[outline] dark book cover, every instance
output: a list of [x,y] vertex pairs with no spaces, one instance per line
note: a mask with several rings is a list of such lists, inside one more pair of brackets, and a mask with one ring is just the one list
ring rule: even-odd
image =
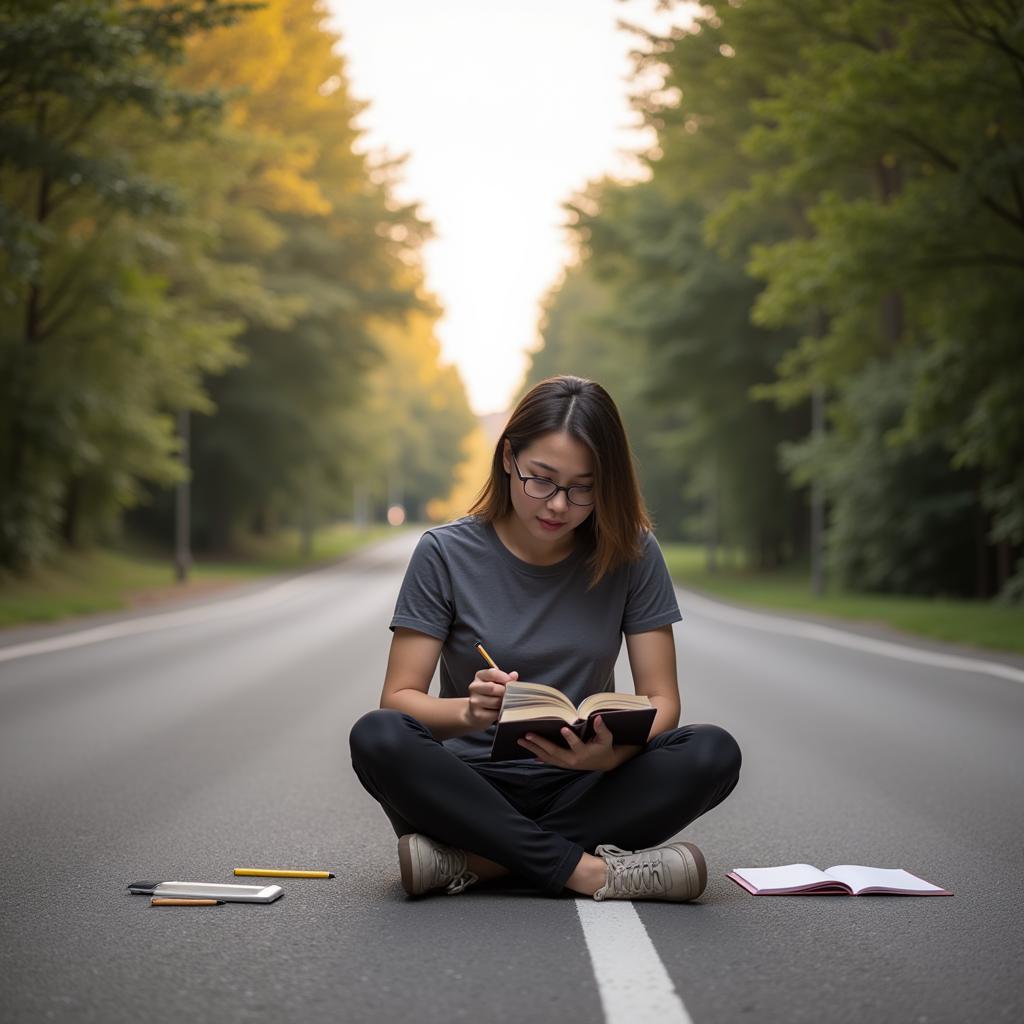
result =
[[[593,719],[600,715],[611,733],[615,745],[645,745],[656,713],[655,707],[616,710],[604,710],[593,713],[587,720],[578,721],[569,727],[586,743],[594,736]],[[499,761],[531,758],[535,756],[531,751],[519,745],[518,740],[528,732],[536,734],[564,748],[569,746],[560,732],[566,725],[563,719],[549,718],[538,718],[529,720],[498,723],[493,741],[490,760]]]

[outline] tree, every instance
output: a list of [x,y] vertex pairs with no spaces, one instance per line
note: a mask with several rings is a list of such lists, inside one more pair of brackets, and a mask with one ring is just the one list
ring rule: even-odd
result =
[[751,326],[748,315],[758,288],[738,263],[715,254],[702,239],[704,210],[656,165],[651,182],[626,188],[604,187],[591,192],[597,215],[577,207],[578,227],[595,273],[615,291],[611,319],[635,368],[641,351],[646,358],[641,400],[663,416],[675,413],[675,423],[660,430],[660,445],[669,458],[665,468],[678,480],[684,466],[690,479],[688,494],[700,499],[717,524],[721,538],[744,548],[754,563],[772,566],[791,556],[799,541],[797,508],[774,456],[780,440],[799,435],[795,415],[778,413],[749,401],[749,389],[770,377],[773,361],[789,341],[787,332],[767,332]]
[[382,351],[383,361],[370,372],[362,399],[353,410],[350,437],[354,449],[359,453],[359,464],[352,473],[380,507],[398,496],[411,519],[424,519],[432,499],[446,499],[455,484],[457,471],[470,453],[469,446],[477,425],[467,400],[463,384],[455,367],[442,361],[440,345],[434,330],[440,312],[425,299],[425,309],[411,313],[403,323],[380,323],[375,332]]
[[923,354],[905,347],[894,358],[874,361],[844,387],[842,397],[833,410],[833,428],[826,437],[784,446],[785,460],[798,479],[821,478],[833,501],[829,549],[829,566],[838,584],[853,590],[948,596],[970,594],[977,579],[991,573],[984,541],[986,521],[977,499],[978,473],[966,470],[949,471],[948,449],[939,435],[900,441],[896,433],[920,367]]
[[544,300],[540,332],[542,345],[534,351],[519,395],[546,377],[567,374],[593,379],[608,390],[620,411],[636,462],[635,466],[652,519],[663,538],[684,536],[695,510],[684,494],[689,472],[674,459],[675,453],[664,445],[667,436],[680,422],[679,411],[655,409],[647,399],[648,377],[644,338],[625,336],[619,331],[614,316],[615,293],[595,275],[589,260],[568,268],[563,277]]
[[[640,66],[660,71],[663,80],[638,96],[638,105],[659,139],[651,155],[654,181],[672,179],[677,193],[699,202],[705,211],[703,238],[722,256],[746,259],[746,271],[766,285],[755,294],[753,320],[768,331],[792,331],[795,340],[778,361],[777,380],[755,387],[754,395],[796,411],[816,389],[827,391],[836,433],[829,446],[831,474],[820,460],[789,459],[797,482],[853,480],[838,465],[859,466],[874,451],[880,479],[899,445],[905,479],[932,480],[936,443],[947,450],[948,486],[960,494],[966,468],[979,474],[973,492],[990,520],[987,543],[997,545],[995,581],[1007,590],[1012,563],[1020,563],[1024,525],[1024,405],[1020,404],[1024,367],[1020,354],[1020,270],[1024,267],[1020,103],[1024,79],[1021,4],[872,0],[747,0],[702,10],[692,28],[648,37]],[[872,443],[873,421],[846,415],[852,394],[862,395],[878,364],[905,359],[906,349],[917,355],[900,422],[889,430],[885,449]],[[875,510],[894,522],[903,514],[903,497],[882,489]],[[855,532],[837,526],[830,542],[840,563],[855,564],[857,551],[836,554],[836,544],[855,544]],[[978,558],[974,592],[989,593],[988,557]],[[949,538],[918,533],[922,556],[903,565],[925,565],[924,551]],[[962,535],[963,551],[973,553],[976,539],[970,529]],[[964,586],[954,568],[942,588]],[[839,522],[844,495],[832,494]],[[921,516],[938,530],[941,517]],[[1024,593],[1024,567],[1014,587]]]
[[965,467],[981,474],[977,493],[991,517],[990,542],[1000,546],[995,584],[1005,587],[1024,550],[1024,406],[1019,400],[1024,378],[1020,347],[1021,273],[1024,268],[1024,131],[1017,115],[1024,92],[1021,4],[893,2],[867,0],[837,5],[818,0],[791,3],[763,0],[723,14],[739,55],[772,31],[796,57],[755,108],[761,122],[745,136],[744,146],[759,157],[783,162],[784,173],[757,180],[735,201],[731,216],[739,218],[753,205],[811,194],[806,232],[752,249],[751,271],[768,284],[755,306],[755,319],[764,326],[807,325],[818,309],[827,312],[827,330],[806,334],[779,364],[779,382],[761,392],[784,403],[802,400],[818,382],[831,388],[839,401],[875,361],[895,359],[906,346],[923,354],[893,440],[921,452],[936,437],[947,447],[951,480]]
[[[357,414],[372,371],[386,359],[380,325],[401,322],[418,306],[419,247],[430,231],[413,208],[392,199],[400,162],[374,161],[359,152],[359,131],[354,122],[362,107],[350,95],[344,59],[337,52],[338,37],[324,26],[324,6],[311,0],[275,0],[244,21],[194,40],[178,76],[193,89],[218,89],[230,96],[227,121],[241,175],[210,217],[220,241],[219,259],[248,267],[273,300],[239,312],[246,322],[237,343],[246,361],[208,384],[217,414],[196,420],[193,431],[195,534],[199,545],[227,549],[242,530],[266,530],[280,522],[311,523],[347,505],[361,456],[353,439]],[[150,520],[158,522],[168,511],[165,499]]]
[[146,152],[165,134],[187,141],[214,121],[221,107],[218,95],[175,88],[166,75],[190,36],[233,21],[251,4],[177,3],[129,6],[109,0],[51,4],[33,0],[0,8],[0,231],[0,511],[0,566],[22,569],[43,559],[64,539],[72,543],[114,521],[122,507],[137,500],[140,479],[169,482],[179,475],[171,407],[203,407],[202,374],[221,371],[236,355],[230,341],[240,325],[193,295],[175,294],[163,269],[167,250],[186,243],[183,196],[173,177],[146,163]]

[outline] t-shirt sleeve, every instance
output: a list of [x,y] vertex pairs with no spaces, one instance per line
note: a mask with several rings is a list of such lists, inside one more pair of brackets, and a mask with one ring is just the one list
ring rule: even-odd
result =
[[420,539],[409,562],[389,628],[404,627],[416,630],[441,640],[447,639],[454,617],[454,607],[450,574],[437,540],[428,531]]
[[625,634],[634,634],[655,629],[682,620],[672,582],[663,554],[653,533],[647,532],[644,537],[642,557],[628,567],[626,603],[623,615],[622,630]]

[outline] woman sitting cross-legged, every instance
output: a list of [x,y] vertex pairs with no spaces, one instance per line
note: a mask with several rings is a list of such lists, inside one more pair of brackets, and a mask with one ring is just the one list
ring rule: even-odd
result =
[[[516,406],[496,446],[490,476],[468,516],[423,534],[407,569],[391,624],[394,632],[380,707],[357,720],[350,737],[353,766],[362,785],[382,806],[398,835],[401,882],[411,897],[441,888],[456,894],[472,883],[512,873],[553,894],[567,890],[596,898],[692,900],[706,887],[705,859],[696,844],[672,837],[727,797],[737,783],[741,760],[738,744],[726,730],[711,724],[679,725],[680,705],[672,624],[681,619],[670,578],[640,494],[626,435],[613,400],[600,385],[577,377],[555,377],[537,384]],[[564,728],[566,747],[530,733],[520,742],[530,758],[490,761],[491,742],[506,682],[522,679],[549,683],[577,704],[589,694],[614,690],[614,666],[624,635],[636,693],[647,696],[657,712],[645,744],[616,746],[600,716],[588,743]],[[478,639],[504,670],[479,667]],[[440,696],[427,692],[440,659]]]

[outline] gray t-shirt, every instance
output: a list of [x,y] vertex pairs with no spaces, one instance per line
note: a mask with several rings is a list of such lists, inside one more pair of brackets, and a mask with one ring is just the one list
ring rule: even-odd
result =
[[[614,667],[624,634],[636,634],[682,620],[664,558],[653,533],[644,534],[641,558],[606,575],[594,589],[587,590],[590,572],[582,545],[557,564],[538,566],[523,561],[506,548],[490,523],[471,516],[424,532],[409,563],[389,628],[407,627],[443,641],[440,659],[440,697],[465,697],[477,670],[488,667],[473,646],[479,640],[503,672],[518,671],[520,680],[541,682],[558,688],[577,704],[589,694],[615,690]],[[466,760],[488,759],[494,727],[445,741],[445,745]]]

